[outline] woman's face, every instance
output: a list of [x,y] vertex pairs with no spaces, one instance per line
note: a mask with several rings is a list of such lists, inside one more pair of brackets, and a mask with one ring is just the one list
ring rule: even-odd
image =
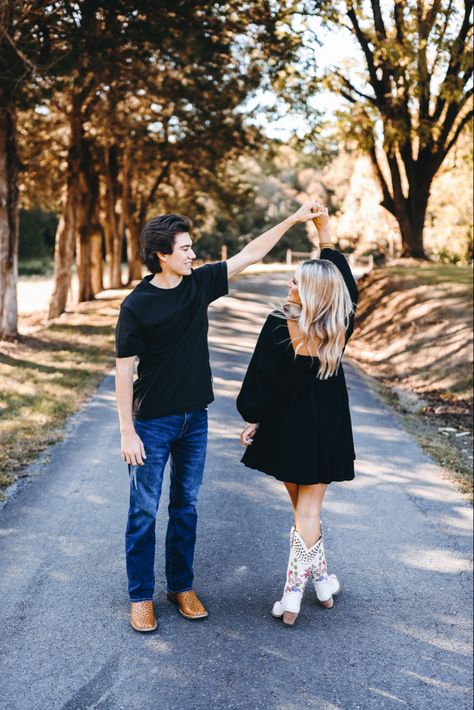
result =
[[298,287],[300,276],[300,271],[301,270],[297,269],[294,274],[292,278],[288,281],[288,301],[294,303],[301,304],[301,300],[299,294]]

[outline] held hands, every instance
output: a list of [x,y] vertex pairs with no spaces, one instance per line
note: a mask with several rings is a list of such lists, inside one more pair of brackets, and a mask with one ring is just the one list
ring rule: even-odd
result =
[[240,443],[244,446],[248,446],[252,444],[258,425],[259,424],[253,423],[251,424],[247,424],[243,430],[240,435]]
[[302,206],[294,213],[293,218],[296,222],[304,222],[312,220],[319,231],[321,227],[326,228],[328,224],[328,212],[327,208],[314,199],[312,199],[304,202]]
[[131,465],[144,465],[144,459],[146,459],[145,449],[143,443],[134,430],[129,432],[123,432],[121,436],[121,454],[122,460]]

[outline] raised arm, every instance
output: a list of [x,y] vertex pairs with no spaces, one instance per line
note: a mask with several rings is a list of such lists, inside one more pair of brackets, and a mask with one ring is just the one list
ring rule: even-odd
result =
[[290,228],[292,226],[300,222],[305,222],[315,218],[320,214],[320,209],[316,201],[312,199],[305,202],[294,214],[256,238],[246,245],[239,253],[227,260],[228,277],[234,276],[250,265],[259,261],[272,249]]
[[320,258],[329,260],[338,268],[343,278],[355,308],[358,301],[358,289],[351,270],[346,258],[335,249],[330,232],[329,225],[328,213],[326,208],[322,208],[319,214],[312,219],[318,232],[319,244],[321,251]]

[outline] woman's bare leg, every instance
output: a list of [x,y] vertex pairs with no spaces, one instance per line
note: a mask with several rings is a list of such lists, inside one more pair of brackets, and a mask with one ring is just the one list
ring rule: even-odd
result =
[[295,525],[296,529],[303,539],[308,549],[312,547],[317,541],[321,535],[320,522],[320,514],[325,493],[328,485],[320,483],[312,485],[299,485],[295,511]]
[[285,482],[284,484],[288,492],[293,507],[294,513],[296,510],[297,503],[298,497],[298,493],[299,485],[294,483],[289,483]]

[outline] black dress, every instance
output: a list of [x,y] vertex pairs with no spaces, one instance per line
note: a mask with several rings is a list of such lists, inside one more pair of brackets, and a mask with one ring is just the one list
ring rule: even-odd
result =
[[[319,359],[301,355],[295,356],[286,320],[270,313],[264,324],[237,400],[238,411],[246,421],[260,423],[252,444],[246,448],[242,461],[246,466],[269,474],[282,481],[305,485],[354,479],[355,456],[347,390],[342,363],[335,375],[325,380],[318,379]],[[358,291],[349,266],[344,256],[332,249],[323,249],[320,258],[333,262],[341,272],[355,307],[358,299]],[[346,342],[352,333],[354,318],[352,314],[346,333]]]

